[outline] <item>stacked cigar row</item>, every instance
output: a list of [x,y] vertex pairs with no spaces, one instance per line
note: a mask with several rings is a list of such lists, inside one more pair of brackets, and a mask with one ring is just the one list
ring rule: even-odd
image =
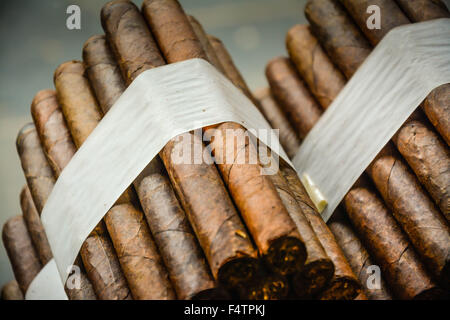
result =
[[[214,135],[210,145],[217,164],[211,159],[200,164],[181,164],[171,159],[185,148],[186,139],[172,139],[146,169],[122,195],[84,242],[75,264],[80,271],[81,287],[65,286],[69,299],[216,299],[233,297],[248,299],[280,299],[289,297],[331,299],[353,299],[361,293],[361,285],[333,235],[313,205],[294,170],[282,162],[278,173],[271,176],[261,175],[263,164],[229,163],[223,157],[245,151],[245,159],[257,159],[257,151],[240,126],[234,123],[223,123],[213,127]],[[54,73],[55,90],[41,90],[32,101],[31,110],[34,123],[25,126],[18,135],[17,147],[27,182],[21,196],[23,214],[8,221],[3,228],[3,239],[20,289],[24,293],[34,277],[52,256],[39,216],[59,175],[77,150],[126,88],[141,72],[167,64],[199,57],[210,62],[261,108],[251,93],[220,40],[207,35],[195,19],[187,16],[176,0],[145,0],[141,11],[130,1],[113,1],[106,4],[101,11],[101,20],[105,35],[91,37],[83,46],[83,61],[70,61],[60,65]],[[227,143],[225,131],[234,129],[237,143]],[[192,134],[193,143],[199,138]]]
[[[449,230],[450,208],[450,154],[449,150],[450,136],[450,84],[445,84],[435,89],[404,124],[377,156],[349,192],[329,225],[351,266],[365,287],[365,294],[370,299],[437,299],[447,297],[450,286],[450,234]],[[296,25],[287,32],[286,43],[289,58],[281,57],[271,60],[266,67],[266,74],[270,87],[256,93],[263,113],[274,128],[280,128],[280,141],[289,154],[294,154],[304,138],[372,50],[393,27],[415,22],[450,17],[448,10],[440,1],[420,0],[416,1],[386,0],[367,1],[359,0],[312,0],[306,4],[305,13],[310,25]],[[366,22],[368,5],[377,4],[381,10],[381,29],[368,29]],[[366,269],[371,265],[379,265],[382,274],[381,288],[377,290],[366,288],[368,276],[373,273]]]

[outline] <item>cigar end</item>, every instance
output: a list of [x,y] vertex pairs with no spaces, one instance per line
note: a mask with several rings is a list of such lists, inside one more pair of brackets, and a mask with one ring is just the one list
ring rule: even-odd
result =
[[271,242],[269,249],[265,257],[265,259],[274,272],[284,275],[292,274],[301,270],[305,263],[307,256],[306,248],[303,242],[298,238],[289,236],[285,236],[276,239]]
[[327,289],[320,294],[320,300],[353,300],[361,291],[361,284],[354,278],[345,276],[343,277],[339,277],[334,279],[330,284]]
[[16,141],[16,147],[19,154],[19,155],[22,154],[22,148],[24,139],[28,136],[31,132],[36,131],[35,125],[32,123],[27,123],[26,125],[21,128],[17,136]]
[[137,11],[138,9],[135,4],[128,0],[114,0],[108,2],[102,7],[100,16],[101,18],[101,23],[104,30],[108,30],[107,23],[112,20],[112,15],[121,15],[125,12],[131,7],[134,7]]
[[[58,104],[56,102],[56,90],[46,89],[38,92],[33,99],[31,105],[31,114],[39,130],[39,123],[43,123],[47,121],[48,117],[58,108]],[[53,98],[53,103],[42,103],[45,101]],[[43,119],[42,121],[38,121],[38,119]]]
[[240,258],[235,258],[227,262],[219,269],[218,274],[218,282],[228,289],[232,290],[238,287],[243,283],[244,284],[250,279],[254,277],[257,273],[258,274],[261,267],[258,260],[256,258],[248,257],[238,257]]
[[292,280],[293,288],[296,294],[300,298],[309,298],[314,296],[320,292],[325,288],[332,278],[335,270],[334,265],[331,260],[327,259],[321,259],[308,264],[307,264],[302,271],[295,274]]
[[248,283],[243,284],[239,289],[239,298],[246,300],[279,300],[284,299],[288,296],[289,292],[289,285],[288,281],[284,276],[277,274],[266,274]]
[[55,84],[57,78],[62,74],[65,73],[71,73],[84,74],[85,69],[83,64],[81,61],[75,60],[70,60],[59,65],[56,69],[54,73],[54,77],[53,79]]
[[18,215],[10,218],[4,223],[2,230],[2,239],[5,246],[8,239],[14,236],[15,230],[17,225],[20,224],[24,224],[23,217],[22,215]]

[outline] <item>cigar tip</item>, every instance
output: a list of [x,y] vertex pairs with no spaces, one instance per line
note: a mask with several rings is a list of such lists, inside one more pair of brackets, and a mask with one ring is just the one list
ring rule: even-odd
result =
[[279,57],[275,57],[269,60],[266,66],[266,75],[278,64],[283,63],[283,64],[289,61],[289,58],[288,58],[284,56],[277,56]]
[[82,51],[83,49],[83,55],[89,46],[94,45],[100,42],[102,43],[105,41],[106,41],[105,35],[101,34],[97,35],[94,35],[88,38],[83,45]]
[[2,231],[2,237],[4,242],[5,242],[5,238],[9,238],[9,237],[13,236],[15,229],[15,225],[22,223],[23,223],[23,217],[22,215],[18,215],[10,218],[4,223]]
[[[41,103],[46,100],[52,98],[56,99],[56,91],[51,89],[45,89],[40,91],[34,96],[34,97],[31,104],[31,113],[33,117],[38,114],[41,109],[42,105]],[[52,110],[56,109],[55,104],[45,104],[46,107],[52,106]]]
[[117,10],[117,7],[123,6],[123,8],[130,7],[134,7],[137,9],[136,5],[132,2],[128,0],[112,0],[114,1],[110,1],[103,5],[100,16],[101,16],[101,20],[104,30],[105,28],[104,22],[108,20],[111,14],[116,10]]
[[28,134],[34,131],[36,131],[36,129],[33,123],[27,123],[26,125],[21,128],[17,136],[16,142],[16,146],[19,153],[20,155],[21,153],[21,148],[23,141]]
[[63,63],[59,65],[56,69],[54,73],[54,83],[58,77],[63,73],[76,73],[83,74],[85,70],[84,66],[82,62],[77,60],[71,60]]
[[260,88],[256,89],[253,93],[254,97],[259,100],[262,100],[270,94],[270,89],[267,87],[263,87],[265,88]]

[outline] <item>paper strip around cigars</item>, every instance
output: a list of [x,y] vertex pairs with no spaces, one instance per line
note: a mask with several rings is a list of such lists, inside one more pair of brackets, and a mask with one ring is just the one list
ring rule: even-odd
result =
[[438,19],[430,22],[418,23],[395,28],[385,36],[346,85],[304,140],[293,160],[294,165],[301,179],[305,174],[323,194],[328,203],[322,214],[323,219],[327,221],[351,187],[389,140],[432,90],[441,85],[450,82],[450,19]]
[[61,282],[59,277],[57,276],[59,273],[54,259],[51,259],[43,268],[32,282],[27,290],[25,297],[26,300],[69,300],[65,292],[64,287]]
[[[67,277],[65,272],[75,259],[84,240],[123,192],[169,140],[182,133],[195,129],[227,121],[237,122],[249,129],[266,129],[270,131],[270,126],[252,103],[225,78],[204,60],[194,59],[153,69],[143,73],[130,85],[79,150],[59,177],[42,213],[42,219],[63,284]],[[379,151],[433,88],[450,81],[450,21],[446,19],[401,27],[393,30],[376,48],[306,138],[294,160],[300,177],[306,176],[316,185],[306,189],[320,190],[326,197],[328,204],[322,216],[327,220],[346,193]],[[290,164],[277,138],[257,137]],[[38,287],[43,278],[40,273],[33,282]]]

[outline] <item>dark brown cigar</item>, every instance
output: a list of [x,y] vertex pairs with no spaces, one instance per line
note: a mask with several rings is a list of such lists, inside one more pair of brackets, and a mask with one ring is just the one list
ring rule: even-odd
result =
[[371,47],[363,35],[347,14],[342,6],[334,0],[309,0],[305,8],[305,14],[312,27],[313,32],[321,43],[332,60],[344,74],[348,79],[352,76],[360,65],[370,53]]
[[448,120],[450,116],[450,105],[448,102],[450,99],[450,84],[445,84],[440,86],[432,91],[425,100],[423,104],[423,109],[427,116],[430,121],[440,134],[445,141],[450,147],[450,124]]
[[12,280],[4,285],[1,290],[1,300],[24,300],[24,295],[19,287],[19,286],[16,280]]
[[52,254],[48,240],[46,236],[45,231],[34,203],[30,192],[28,186],[24,186],[20,194],[20,203],[24,220],[27,226],[28,231],[32,240],[34,246],[37,252],[40,261],[43,266],[47,264],[52,258]]
[[[134,208],[132,204],[136,201],[133,189],[128,188],[117,201],[115,205],[126,204],[114,210],[115,206],[107,213],[104,219],[124,275],[117,285],[118,296],[124,299],[129,298],[126,285],[126,281],[134,299],[175,299],[174,295],[164,267],[151,237],[142,212]],[[102,116],[86,75],[83,63],[76,61],[70,61],[60,65],[55,72],[54,80],[59,102],[76,146],[79,148],[98,124]],[[91,234],[93,238],[88,238],[85,246],[87,250],[96,250],[107,244],[109,253],[109,262],[112,268],[111,257],[114,252],[103,224],[100,222]],[[135,234],[123,229],[140,224],[139,234]],[[120,273],[119,265],[114,263],[114,273]],[[164,290],[154,291],[151,286],[165,288]],[[84,258],[90,259],[94,257],[91,251]],[[146,261],[146,263],[132,266],[138,261]],[[103,239],[98,243],[96,239]],[[150,263],[153,268],[148,268]],[[121,279],[116,276],[115,280]]]
[[[238,150],[247,156],[257,159],[256,150],[252,144],[241,145],[242,149],[237,149],[236,144],[230,145],[225,143],[227,130],[236,134],[239,140],[245,139],[243,127],[233,123],[224,123],[215,127],[215,138],[210,142],[217,165],[234,201],[242,216],[261,254],[269,265],[277,272],[284,274],[292,273],[301,268],[306,258],[305,248],[302,239],[281,200],[270,178],[261,174],[262,166],[259,162],[252,164],[248,162],[241,164],[235,162],[226,164],[223,157],[227,154],[237,154]],[[172,63],[194,58],[201,58],[208,59],[192,29],[182,8],[176,0],[149,0],[143,2],[143,9],[144,15],[168,63]],[[170,142],[163,151],[163,160],[167,168],[170,162],[166,160],[172,154],[168,151]],[[170,176],[172,170],[168,169]]]
[[385,278],[396,297],[403,299],[428,299],[440,297],[441,292],[433,282],[427,272],[425,267],[406,236],[382,201],[376,194],[373,189],[365,178],[360,178],[358,182],[350,191],[346,196],[344,200],[345,206],[352,224],[368,250],[374,259],[379,265]]
[[312,34],[309,25],[296,25],[289,30],[286,37],[286,46],[290,57],[304,81],[323,109],[327,108],[337,96],[340,91],[344,86],[346,82],[345,78],[342,74],[330,60],[316,39]]
[[221,73],[226,74],[221,62],[218,57],[214,48],[208,38],[208,36],[202,26],[196,18],[188,14],[188,19],[191,26],[196,36],[200,42],[203,49],[206,54],[208,61],[220,71]]
[[[168,271],[172,283],[179,299],[205,299],[209,297],[214,297],[217,292],[207,264],[184,212],[179,203],[172,188],[166,172],[157,156],[134,183],[148,224],[153,235],[157,246]],[[106,113],[110,105],[114,103],[125,87],[120,71],[108,46],[104,36],[93,36],[85,44],[83,50],[83,58],[86,65],[87,73],[98,99],[100,108]]]
[[22,216],[17,216],[9,219],[3,226],[2,235],[3,243],[7,253],[16,279],[23,294],[25,294],[31,282],[40,271],[42,266],[36,251],[31,241],[31,239],[27,230],[25,222]]
[[[408,24],[409,20],[398,6],[394,0],[339,0],[347,10],[350,15],[370,42],[374,46],[392,29],[401,25]],[[373,5],[378,6],[380,14],[379,28],[374,26],[369,29],[369,18],[372,13],[367,12],[368,8]]]
[[274,129],[279,129],[279,136],[280,142],[288,155],[291,159],[296,153],[300,145],[300,140],[286,117],[273,97],[271,92],[269,88],[265,88],[254,93],[255,98],[259,100],[260,109],[264,116]]
[[282,57],[272,59],[267,65],[266,70],[266,75],[273,94],[280,106],[284,111],[291,122],[300,138],[304,139],[315,123],[320,117],[322,112],[316,101],[311,95],[303,82],[298,75],[292,63],[288,58]]
[[416,174],[419,180],[435,201],[448,221],[450,221],[450,152],[448,147],[432,129],[430,124],[426,120],[424,114],[417,109],[416,112],[411,116],[394,136],[392,140],[405,159]]
[[335,267],[335,272],[333,278],[326,288],[318,297],[325,300],[331,299],[342,300],[352,300],[361,292],[361,285],[358,279],[352,270],[344,254],[338,244],[335,238],[318,212],[306,192],[295,171],[286,164],[281,164],[282,173],[286,178],[293,193],[298,203],[301,207],[312,228],[316,234],[326,253],[333,263]]
[[[80,252],[86,272],[94,288],[96,294],[99,299],[106,300],[127,299],[131,298],[129,289],[117,258],[103,222],[101,222],[88,237],[82,246]],[[47,158],[51,162],[56,179],[76,152],[76,148],[73,142],[62,112],[57,100],[55,91],[51,90],[43,90],[38,93],[33,100],[31,108],[31,112]],[[46,99],[42,99],[43,95]]]
[[415,22],[418,22],[430,20],[442,18],[446,18],[450,17],[450,14],[445,4],[440,0],[396,0],[398,4],[405,12],[410,19]]
[[369,268],[370,267],[375,265],[366,249],[347,221],[343,219],[337,219],[328,224],[336,239],[343,251],[347,259],[353,270],[358,277],[368,298],[372,300],[391,300],[392,298],[382,275],[380,274],[381,279],[378,279],[379,287],[373,288],[369,288],[370,277],[372,274]]
[[392,145],[388,143],[373,161],[367,170],[386,203],[391,208],[396,219],[405,231],[414,246],[429,269],[437,278],[442,286],[448,288],[450,284],[450,231],[446,220],[436,208],[431,200],[421,187],[416,177],[406,165]]

